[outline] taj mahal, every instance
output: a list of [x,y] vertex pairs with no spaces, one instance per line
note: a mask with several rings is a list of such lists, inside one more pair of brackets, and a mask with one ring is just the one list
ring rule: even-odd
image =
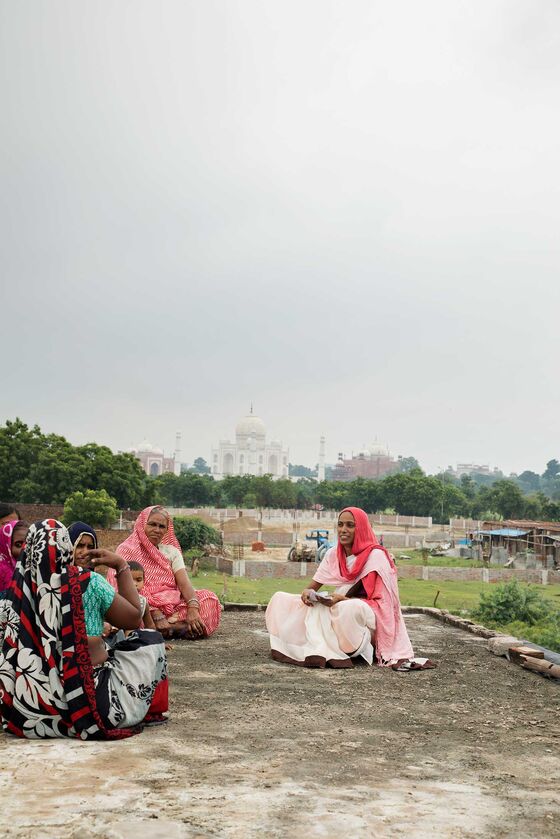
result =
[[274,478],[288,478],[289,449],[283,446],[283,442],[276,440],[266,441],[266,427],[262,419],[254,414],[251,405],[251,412],[238,421],[235,430],[235,443],[228,440],[220,440],[217,446],[212,449],[211,466],[211,472],[214,478],[218,480],[231,475],[248,475],[261,476],[268,473]]

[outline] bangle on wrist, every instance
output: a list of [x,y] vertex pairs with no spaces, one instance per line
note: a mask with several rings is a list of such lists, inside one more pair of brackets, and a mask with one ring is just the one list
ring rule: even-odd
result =
[[130,570],[128,563],[126,563],[117,570],[116,571],[115,576],[117,577],[123,572],[126,570]]
[[193,605],[197,608],[201,607],[200,606],[200,603],[197,597],[192,597],[187,600],[187,607],[192,604]]

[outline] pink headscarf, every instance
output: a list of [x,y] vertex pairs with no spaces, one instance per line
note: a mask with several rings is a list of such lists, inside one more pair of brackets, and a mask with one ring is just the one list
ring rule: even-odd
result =
[[13,533],[20,521],[16,519],[5,523],[0,529],[0,591],[7,589],[12,579],[14,568],[15,570],[16,562],[12,554],[12,545]]
[[[356,560],[350,572],[346,564],[346,555],[340,543],[327,551],[313,578],[317,582],[322,584],[349,587],[349,583],[361,580],[368,598],[366,601],[376,614],[376,634],[375,638],[376,654],[379,664],[386,665],[394,661],[413,658],[414,653],[402,615],[398,590],[397,571],[393,560],[385,548],[379,545],[365,512],[359,508],[349,507],[344,510],[352,513],[356,524],[356,529],[352,549]],[[382,587],[377,589],[375,598],[371,600],[376,580],[375,573],[382,581]]]
[[347,569],[346,554],[339,541],[337,545],[337,555],[341,574],[348,581],[359,579],[362,571],[372,550],[379,549],[384,552],[390,565],[394,568],[394,562],[391,556],[379,543],[373,531],[367,515],[361,508],[353,507],[347,507],[340,511],[339,516],[345,512],[351,512],[355,522],[355,533],[352,548],[352,554],[357,558],[351,570]]
[[[127,561],[134,560],[140,563],[144,569],[144,586],[142,590],[148,601],[150,607],[159,609],[168,617],[175,612],[181,601],[181,595],[176,582],[174,574],[168,559],[150,541],[145,532],[145,526],[153,510],[160,510],[158,506],[151,506],[144,509],[137,518],[131,535],[117,547],[117,553]],[[174,533],[172,520],[166,512],[162,511],[167,517],[168,523],[167,531],[160,544],[172,545],[180,550],[180,545]]]

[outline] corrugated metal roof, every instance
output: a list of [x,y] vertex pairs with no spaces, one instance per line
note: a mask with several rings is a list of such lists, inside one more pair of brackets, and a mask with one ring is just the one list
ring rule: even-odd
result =
[[484,535],[492,535],[508,537],[517,537],[525,535],[529,532],[525,530],[521,530],[510,528],[500,528],[502,529],[489,530],[485,530],[477,531],[477,533]]

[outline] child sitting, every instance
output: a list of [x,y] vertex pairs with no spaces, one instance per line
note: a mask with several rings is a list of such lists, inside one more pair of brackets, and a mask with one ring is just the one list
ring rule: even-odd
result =
[[144,586],[144,568],[139,562],[132,560],[128,562],[131,572],[132,578],[139,595],[142,611],[142,622],[141,627],[148,629],[156,629],[155,625],[150,613],[149,605],[147,599],[140,593]]

